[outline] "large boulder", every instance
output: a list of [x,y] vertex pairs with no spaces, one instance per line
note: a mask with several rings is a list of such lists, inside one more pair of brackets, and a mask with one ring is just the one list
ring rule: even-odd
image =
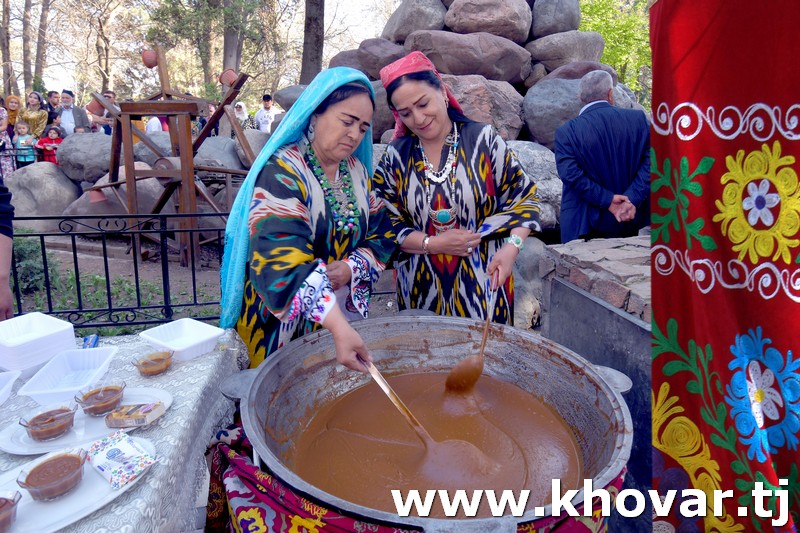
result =
[[291,107],[300,96],[307,86],[302,84],[300,85],[295,85],[284,88],[277,91],[273,94],[273,99],[280,107],[288,112]]
[[373,129],[373,142],[379,142],[383,133],[389,129],[394,128],[395,120],[392,112],[388,105],[386,96],[387,94],[385,89],[380,81],[373,81],[372,85],[375,92],[375,111],[373,115],[372,125]]
[[444,20],[447,9],[440,0],[404,0],[390,17],[385,26],[381,35],[382,38],[398,43],[403,43],[410,34],[418,30],[442,30],[445,24]]
[[521,118],[523,97],[508,82],[489,80],[482,76],[476,75],[455,76],[451,75],[442,75],[443,80],[453,91],[456,98],[461,105],[466,116],[476,121],[491,124],[497,129],[503,139],[508,140],[516,139],[524,124]]
[[533,3],[532,12],[532,24],[531,28],[534,39],[557,33],[577,30],[579,26],[581,16],[580,11],[579,0],[537,0]]
[[557,68],[545,76],[543,79],[580,79],[589,72],[596,70],[603,70],[607,72],[612,76],[613,84],[616,85],[618,81],[618,76],[615,70],[611,67],[602,63],[593,61],[574,61]]
[[57,159],[62,172],[75,182],[84,182],[93,183],[109,171],[109,164],[111,152],[111,137],[102,133],[84,133],[70,135],[63,140],[57,152]]
[[525,0],[454,0],[447,11],[444,24],[455,32],[464,34],[479,32],[487,32],[510,40],[518,44],[524,44],[527,40],[530,31],[532,20],[531,9]]
[[551,79],[553,80],[542,80],[527,91],[523,101],[523,116],[532,139],[550,149],[554,149],[554,142],[555,130],[568,120],[578,115],[582,105],[579,100],[578,95],[579,80]]
[[524,84],[525,88],[528,89],[537,83],[547,75],[547,71],[543,64],[537,62],[532,64],[531,74],[525,79]]
[[515,154],[525,172],[537,185],[537,190],[540,202],[540,222],[543,230],[556,228],[560,219],[560,208],[562,189],[562,183],[557,172],[554,153],[542,145],[527,141],[509,141],[508,146]]
[[217,136],[206,139],[201,145],[194,159],[194,164],[240,170],[245,170],[236,150],[236,144],[234,140],[230,138]]
[[417,31],[408,36],[404,45],[407,51],[417,50],[423,52],[434,64],[441,73],[460,75],[477,74],[493,80],[506,81],[513,84],[523,82],[531,73],[531,58],[526,49],[509,40],[489,33],[481,32],[469,34],[460,34],[443,31]]
[[590,61],[599,62],[604,50],[604,39],[598,32],[582,32],[577,30],[552,34],[537,39],[527,44],[525,48],[530,54],[533,60],[543,63],[550,72],[573,61]]
[[[270,136],[268,133],[255,129],[246,129],[243,133],[249,144],[255,157],[260,153]],[[237,138],[234,143],[236,153],[242,166],[246,169],[250,168],[240,141]]]
[[[344,50],[333,56],[329,62],[329,67],[333,67],[342,66],[356,69],[368,74],[360,60],[358,50]],[[376,79],[374,75],[372,79]]]
[[[155,144],[166,157],[171,157],[172,151],[171,138],[169,132],[160,131],[147,134],[148,140]],[[134,161],[144,162],[151,167],[160,156],[156,154],[144,143],[140,141],[134,145],[133,154],[134,152]],[[106,172],[109,170],[106,167]],[[108,167],[108,163],[105,165]]]
[[[120,198],[108,187],[93,191],[87,191],[69,205],[62,213],[66,216],[97,215],[114,215],[127,213],[127,189],[125,167],[119,167],[119,179],[120,185],[116,188]],[[157,178],[140,179],[136,183],[137,201],[140,213],[151,213],[163,192],[164,188]],[[164,213],[175,213],[174,202],[168,202],[160,212]],[[137,161],[133,164],[137,170],[146,170],[152,168],[146,163]],[[96,185],[106,185],[109,181],[109,175],[107,174],[96,182]]]
[[363,71],[367,73],[372,79],[380,79],[380,70],[385,66],[405,56],[406,52],[403,46],[389,40],[380,38],[362,40],[357,51],[358,62],[363,66]]
[[[4,182],[12,194],[12,204],[15,209],[15,217],[29,217],[60,216],[63,212],[78,196],[81,189],[61,170],[59,166],[49,162],[39,162],[17,170],[10,176],[5,178]],[[15,226],[23,227],[42,232],[58,230],[58,220],[44,220],[42,221],[15,221]],[[85,136],[89,134],[79,134],[75,136]]]

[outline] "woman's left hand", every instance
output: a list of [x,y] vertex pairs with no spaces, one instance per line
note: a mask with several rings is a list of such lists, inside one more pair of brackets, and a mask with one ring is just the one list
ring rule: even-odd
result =
[[337,290],[342,287],[346,286],[350,283],[352,274],[349,265],[343,261],[333,261],[327,265],[327,273],[333,289]]
[[[515,246],[507,243],[495,254],[487,268],[487,273],[493,282],[497,279],[497,285],[491,288],[496,291],[498,287],[503,285],[513,272],[514,263],[519,251]],[[495,270],[497,273],[497,278],[494,277]]]

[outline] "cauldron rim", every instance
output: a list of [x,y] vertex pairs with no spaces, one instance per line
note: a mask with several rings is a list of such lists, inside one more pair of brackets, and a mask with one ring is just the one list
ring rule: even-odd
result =
[[[273,353],[253,372],[257,373],[250,382],[248,390],[241,397],[242,422],[246,433],[253,446],[256,466],[260,457],[270,472],[296,492],[301,494],[345,515],[357,516],[370,522],[421,528],[427,531],[451,531],[454,523],[458,523],[459,531],[504,531],[499,522],[509,522],[508,531],[516,531],[517,524],[537,521],[551,517],[552,503],[544,506],[545,512],[542,516],[531,510],[518,517],[508,515],[501,517],[457,519],[425,518],[414,516],[402,517],[396,514],[356,504],[333,495],[309,483],[295,473],[273,452],[264,439],[264,428],[259,426],[254,397],[257,393],[260,382],[286,357],[301,347],[311,343],[319,344],[331,334],[326,330],[320,330],[290,342]],[[632,445],[632,420],[628,407],[621,394],[611,386],[589,361],[565,347],[539,335],[509,326],[494,324],[492,328],[502,328],[502,334],[518,335],[543,346],[580,368],[607,398],[614,408],[617,425],[623,429],[617,432],[615,439],[615,448],[609,461],[592,479],[594,489],[607,487],[624,469],[629,459]],[[356,330],[372,327],[379,327],[387,322],[398,323],[434,324],[481,329],[484,321],[450,316],[407,315],[367,319],[351,323]],[[582,487],[571,501],[576,508],[583,502],[584,491]]]

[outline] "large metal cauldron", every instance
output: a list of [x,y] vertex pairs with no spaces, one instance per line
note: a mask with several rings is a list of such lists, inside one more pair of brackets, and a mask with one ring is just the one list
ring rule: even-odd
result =
[[[402,517],[348,502],[321,490],[303,480],[287,467],[282,458],[291,444],[290,439],[320,406],[368,381],[370,376],[345,369],[335,363],[332,337],[326,332],[319,332],[294,341],[274,353],[258,369],[249,391],[243,391],[241,404],[243,424],[257,454],[271,472],[295,490],[345,514],[357,515],[363,521],[421,528],[427,531],[515,531],[518,523],[552,521],[552,518],[535,518],[531,511],[522,517],[456,520]],[[559,412],[573,430],[584,459],[584,479],[592,478],[594,489],[606,487],[619,476],[629,459],[632,441],[632,424],[629,412],[619,393],[613,390],[587,361],[561,346],[535,335],[514,328],[494,325],[487,343],[485,373],[518,386],[541,398]],[[353,323],[367,344],[378,368],[386,375],[449,370],[465,356],[477,353],[483,321],[436,316],[396,316]],[[583,501],[582,491],[573,502],[576,507]]]

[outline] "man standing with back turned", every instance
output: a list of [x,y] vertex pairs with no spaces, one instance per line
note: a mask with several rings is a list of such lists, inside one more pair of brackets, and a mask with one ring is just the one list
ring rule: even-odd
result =
[[578,116],[558,128],[555,135],[555,149],[557,169],[563,184],[562,201],[560,215],[561,239],[564,243],[580,238],[600,238],[635,236],[639,229],[649,224],[650,154],[648,117],[641,111],[621,109],[614,106],[613,81],[610,74],[599,69],[586,74],[580,81],[579,97],[584,105]]

